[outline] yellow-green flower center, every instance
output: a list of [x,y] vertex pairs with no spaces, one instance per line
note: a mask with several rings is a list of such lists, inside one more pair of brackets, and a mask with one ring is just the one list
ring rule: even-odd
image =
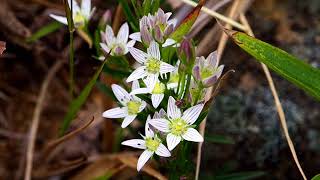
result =
[[163,84],[159,82],[158,81],[155,85],[154,90],[153,88],[152,94],[162,94],[164,92],[165,88],[164,84]]
[[178,83],[179,81],[179,74],[177,73],[173,73],[175,74],[171,74],[170,77],[168,84],[169,83]]
[[141,105],[141,102],[135,101],[130,101],[127,103],[128,113],[130,115],[134,115],[138,113]]
[[151,152],[155,152],[158,148],[161,142],[161,140],[159,138],[155,137],[151,138],[153,137],[147,137],[145,140],[145,144],[148,150],[153,151]]
[[205,79],[211,76],[212,76],[212,75],[214,71],[213,69],[205,68],[203,68],[200,73],[202,79]]
[[171,133],[177,136],[181,136],[182,135],[186,132],[188,128],[188,124],[181,118],[176,118],[178,119],[173,119],[170,124],[169,127]]
[[161,62],[159,60],[152,58],[148,60],[146,64],[146,70],[150,73],[155,74],[159,72],[160,68],[160,66]]
[[85,17],[79,12],[78,12],[74,15],[73,19],[75,26],[80,27],[84,26],[85,21]]

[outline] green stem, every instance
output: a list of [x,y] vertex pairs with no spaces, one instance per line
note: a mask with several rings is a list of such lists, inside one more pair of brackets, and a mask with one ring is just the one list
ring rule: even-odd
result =
[[69,65],[69,72],[70,70],[69,75],[70,76],[69,79],[70,83],[69,86],[69,90],[71,98],[73,99],[74,85],[74,31],[70,31],[70,48]]
[[188,95],[190,87],[191,81],[191,75],[192,77],[191,73],[188,73],[187,79],[186,90],[183,97],[183,98],[187,97],[185,96]]
[[185,73],[183,73],[182,76],[181,88],[178,96],[178,99],[181,99],[182,96],[185,88],[186,82],[185,84],[186,76],[185,78]]

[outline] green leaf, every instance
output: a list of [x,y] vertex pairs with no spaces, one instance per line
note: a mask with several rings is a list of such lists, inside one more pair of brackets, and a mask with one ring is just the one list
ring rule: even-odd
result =
[[147,14],[151,13],[151,8],[153,4],[152,5],[152,0],[144,0],[142,5],[143,9],[143,14],[145,15],[149,15]]
[[205,135],[205,137],[206,141],[214,143],[225,144],[235,144],[234,140],[231,138],[226,136],[218,135]]
[[138,19],[133,18],[135,17],[132,12],[129,6],[127,1],[125,0],[118,0],[121,5],[123,9],[124,15],[125,13],[126,18],[128,21],[131,27],[135,32],[138,31]]
[[85,102],[95,84],[107,60],[106,59],[103,63],[95,73],[91,80],[89,82],[81,92],[79,96],[71,102],[68,111],[63,120],[63,123],[61,128],[59,134],[61,137],[63,135],[70,125],[72,121],[75,117],[77,113]]
[[56,21],[53,22],[43,27],[33,34],[32,36],[28,37],[26,41],[29,42],[34,42],[43,37],[57,30],[64,25]]
[[265,175],[265,172],[259,171],[255,171],[251,172],[245,172],[235,173],[224,175],[219,175],[214,177],[213,179],[216,180],[249,180],[257,178],[262,176]]
[[315,176],[310,180],[320,180],[320,174],[319,174]]
[[267,43],[252,37],[244,33],[233,31],[225,30],[232,38],[237,45],[261,62],[292,83],[299,87],[305,91],[309,94],[313,96],[318,100],[320,100],[320,70],[311,66],[308,64],[288,53]]
[[183,37],[189,32],[192,26],[196,20],[200,12],[202,7],[206,1],[207,0],[200,0],[198,4],[184,19],[178,26],[175,30],[170,36],[170,37],[178,42],[180,42]]

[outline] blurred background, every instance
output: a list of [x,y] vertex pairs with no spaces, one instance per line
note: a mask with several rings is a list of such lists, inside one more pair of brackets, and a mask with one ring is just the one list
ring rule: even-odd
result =
[[[36,179],[109,179],[152,179],[158,177],[149,175],[155,172],[137,173],[130,158],[124,158],[123,154],[136,154],[132,149],[119,146],[121,140],[136,136],[126,130],[122,130],[117,121],[101,118],[102,112],[113,105],[110,97],[106,95],[103,84],[108,86],[116,80],[109,74],[101,74],[99,82],[67,132],[82,128],[94,115],[94,121],[90,126],[59,144],[50,145],[58,136],[58,132],[70,101],[68,90],[68,28],[64,27],[32,43],[25,41],[37,30],[53,21],[48,15],[52,13],[64,13],[63,1],[53,0],[0,0],[0,41],[6,41],[6,51],[0,57],[0,180],[24,179],[27,148],[32,121],[41,88],[48,73],[55,66],[57,71],[53,74],[46,92],[35,141],[32,176]],[[273,98],[260,64],[228,40],[221,62],[226,65],[225,70],[236,70],[225,82],[212,107],[208,117],[205,143],[203,147],[200,179],[228,179],[223,174],[242,173],[256,179],[302,179],[292,157],[282,132]],[[246,15],[256,37],[283,49],[306,61],[315,67],[320,68],[320,0],[255,0],[240,0],[242,5],[241,9]],[[320,104],[288,82],[277,75],[272,73],[286,116],[289,130],[302,166],[309,179],[320,172]],[[198,45],[197,54],[206,56],[217,48],[222,33],[215,20],[202,12],[190,34]],[[75,48],[76,94],[80,92],[98,68],[101,62],[93,58],[95,51],[89,48],[85,41],[76,35],[75,40]],[[110,10],[113,18],[117,13],[120,24],[126,20],[116,0],[92,0],[93,5],[97,8],[91,23],[96,25],[106,10]],[[180,21],[193,8],[177,0],[162,1],[161,7],[166,11],[173,11],[174,16]],[[227,15],[234,0],[208,0],[206,7]],[[142,124],[136,123],[133,127],[142,128]],[[165,175],[165,168],[156,172]],[[194,157],[196,157],[196,145],[194,145]],[[257,172],[250,175],[244,172]]]

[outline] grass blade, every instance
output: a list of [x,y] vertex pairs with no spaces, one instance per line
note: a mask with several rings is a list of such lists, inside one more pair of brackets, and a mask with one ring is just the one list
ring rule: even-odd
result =
[[64,25],[56,21],[53,22],[43,27],[33,34],[32,36],[28,37],[26,41],[30,43],[34,42],[47,35],[57,30]]
[[81,92],[79,96],[72,101],[70,105],[67,113],[64,118],[62,126],[60,130],[59,135],[62,136],[68,128],[75,117],[77,113],[85,102],[96,82],[106,62],[106,59],[96,72],[92,78],[89,82]]

